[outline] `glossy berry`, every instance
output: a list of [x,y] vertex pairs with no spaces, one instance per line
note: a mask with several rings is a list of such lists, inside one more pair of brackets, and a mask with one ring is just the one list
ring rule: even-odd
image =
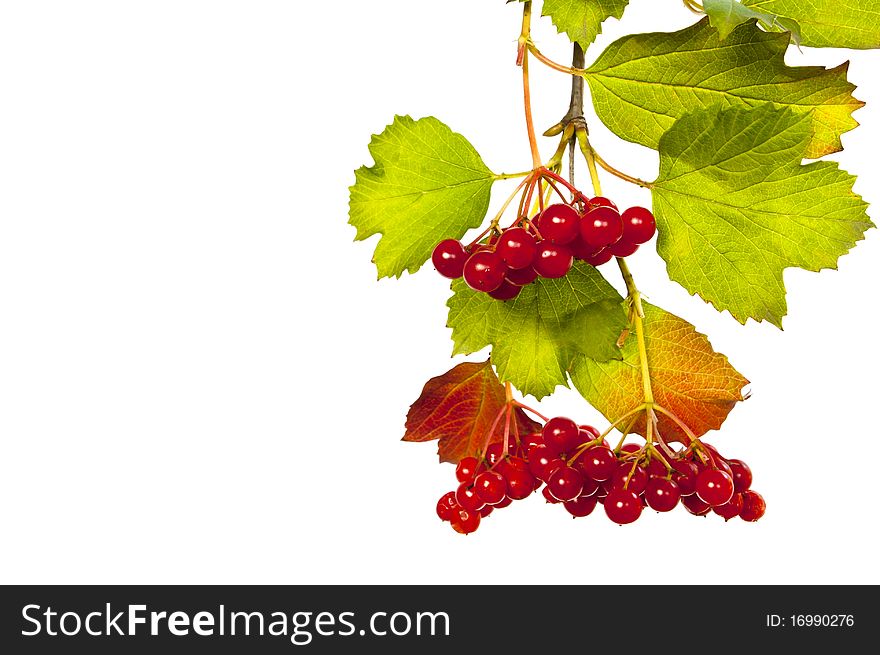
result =
[[581,496],[587,497],[595,495],[599,488],[600,483],[584,475],[580,468],[576,467],[579,472],[581,472],[583,483],[583,487],[581,492]]
[[545,425],[542,431],[543,440],[546,447],[552,452],[558,453],[567,452],[571,449],[575,448],[581,443],[580,438],[580,428],[573,420],[563,417],[553,417]]
[[500,474],[495,471],[486,471],[476,476],[474,483],[474,489],[476,494],[483,503],[488,504],[492,504],[500,502],[506,494],[507,486],[505,478]]
[[553,243],[545,240],[538,243],[538,251],[533,266],[535,270],[541,277],[548,278],[560,278],[565,276],[571,268],[573,264],[573,256],[571,251],[567,246]]
[[525,286],[532,283],[538,278],[538,272],[530,265],[520,269],[508,269],[506,276],[506,280],[518,286]]
[[475,290],[489,292],[496,290],[501,286],[508,268],[496,253],[489,251],[482,250],[471,255],[464,264],[463,277],[468,286]]
[[750,469],[746,463],[741,460],[735,459],[727,460],[733,477],[735,492],[742,492],[746,491],[750,488],[752,481],[752,474]]
[[630,454],[638,452],[642,448],[638,444],[632,443],[627,443],[622,446],[620,450],[622,454]]
[[535,445],[543,445],[543,437],[541,433],[534,433],[525,436],[521,438],[521,444],[524,450],[527,454],[529,449],[530,448]]
[[622,240],[635,244],[642,244],[647,242],[654,236],[656,229],[656,221],[651,211],[643,207],[633,207],[624,211],[621,216],[623,223],[623,235]]
[[668,512],[675,508],[681,498],[680,491],[677,484],[672,480],[659,477],[654,477],[649,480],[646,487],[644,496],[649,507],[659,512]]
[[711,506],[718,506],[727,503],[733,495],[734,491],[733,479],[728,473],[720,469],[705,469],[697,476],[696,485],[696,494],[706,503]]
[[506,495],[503,499],[497,503],[495,503],[492,507],[496,509],[500,509],[508,506],[512,503],[512,499]]
[[697,516],[705,516],[711,510],[711,506],[706,503],[695,493],[691,495],[681,498],[681,503],[687,510],[690,513]]
[[600,266],[610,261],[613,257],[613,255],[608,248],[603,248],[590,257],[585,258],[585,262],[595,267]]
[[582,494],[583,483],[583,479],[580,473],[568,466],[561,466],[552,473],[547,480],[547,487],[552,495],[560,501],[568,501],[573,500]]
[[459,482],[472,482],[476,475],[479,465],[478,460],[474,457],[465,457],[456,465],[456,477]]
[[522,269],[531,265],[537,252],[537,246],[535,238],[524,229],[518,227],[505,230],[501,235],[497,244],[495,252],[510,269]]
[[579,237],[569,244],[568,244],[572,251],[574,258],[583,261],[588,261],[601,251],[587,244]]
[[646,469],[649,478],[658,477],[667,477],[667,471],[666,467],[660,459],[652,456],[652,459],[647,463]]
[[762,496],[758,493],[751,490],[747,490],[741,494],[743,503],[742,509],[739,517],[746,521],[753,522],[758,520],[764,515],[766,508],[766,504]]
[[595,197],[590,199],[588,204],[589,204],[591,208],[602,207],[609,207],[615,210],[619,209],[616,204],[608,198],[600,196]]
[[575,518],[584,517],[588,516],[595,508],[597,504],[597,499],[594,497],[589,497],[581,496],[573,500],[567,501],[563,503],[565,509]]
[[639,246],[630,242],[626,241],[622,238],[621,240],[607,247],[608,252],[615,257],[625,258],[632,255],[637,251]]
[[587,244],[596,248],[602,248],[615,243],[620,239],[623,232],[623,224],[619,213],[613,208],[601,206],[588,212],[581,220],[580,227],[582,240]]
[[723,505],[717,506],[712,508],[713,512],[721,516],[727,521],[739,515],[743,507],[743,501],[742,494],[735,492],[731,499]]
[[674,471],[672,478],[679,487],[680,492],[682,496],[689,496],[695,493],[697,476],[699,472],[697,466],[692,462],[685,460],[675,460],[671,462]]
[[519,500],[526,498],[534,491],[535,485],[535,478],[527,469],[526,471],[514,469],[509,469],[504,475],[506,482],[506,494],[510,499]]
[[542,494],[546,501],[547,502],[553,504],[557,504],[561,502],[553,496],[548,487],[545,486],[542,490]]
[[641,500],[637,494],[627,489],[616,488],[610,490],[604,501],[604,507],[607,517],[616,523],[623,525],[631,523],[638,519],[642,511],[642,504]]
[[461,508],[454,513],[450,520],[453,529],[462,534],[469,534],[477,530],[480,524],[480,516],[479,511],[469,511]]
[[455,490],[455,498],[461,508],[470,512],[478,512],[483,506],[485,502],[477,496],[474,488],[471,483],[464,482]]
[[494,508],[493,506],[489,505],[485,505],[479,512],[479,514],[481,518],[485,518],[489,516],[492,512]]
[[610,479],[613,488],[626,488],[640,495],[645,490],[648,480],[648,476],[645,469],[640,466],[633,467],[632,462],[624,462],[619,464],[617,468]]
[[529,452],[529,470],[532,475],[540,480],[546,480],[553,471],[557,468],[564,465],[564,461],[557,457],[544,445],[532,447]]
[[589,449],[581,456],[580,460],[581,464],[580,468],[588,476],[597,481],[604,481],[609,479],[614,472],[617,466],[617,459],[610,449],[599,446],[594,446]]
[[540,215],[537,225],[543,239],[547,240],[555,244],[569,244],[579,236],[580,226],[580,217],[576,210],[569,205],[561,204],[555,204],[547,207]]
[[441,497],[437,502],[436,511],[439,518],[444,521],[449,521],[453,516],[455,510],[459,507],[455,497],[455,492],[448,492]]
[[504,301],[510,300],[516,297],[521,291],[522,287],[512,283],[506,279],[504,279],[499,287],[488,294],[492,298],[497,300]]
[[502,458],[504,453],[504,446],[503,442],[493,442],[486,448],[485,458],[489,465],[492,466],[499,462]]
[[597,439],[601,436],[601,432],[593,426],[589,425],[579,425],[583,442],[585,442]]
[[437,244],[432,254],[432,262],[438,272],[443,276],[447,278],[454,279],[462,277],[464,264],[468,258],[468,254],[463,246],[459,241],[452,239],[447,239]]

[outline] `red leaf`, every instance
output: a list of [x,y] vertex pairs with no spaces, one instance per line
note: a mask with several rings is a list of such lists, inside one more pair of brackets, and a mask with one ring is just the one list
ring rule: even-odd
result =
[[[505,389],[496,376],[489,361],[481,363],[462,363],[440,376],[430,379],[426,384],[419,398],[411,407],[407,415],[405,441],[418,442],[438,440],[440,461],[456,463],[466,456],[479,456],[487,442],[488,433],[499,414],[506,406]],[[521,437],[539,430],[541,425],[526,416],[521,409],[517,408],[513,411]],[[488,443],[503,441],[504,421],[502,417]]]

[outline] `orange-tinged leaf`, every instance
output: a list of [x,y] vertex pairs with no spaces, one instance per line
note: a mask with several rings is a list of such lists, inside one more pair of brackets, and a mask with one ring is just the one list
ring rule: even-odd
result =
[[[486,443],[493,424],[506,405],[505,389],[494,373],[490,361],[480,363],[462,363],[442,375],[429,379],[420,396],[411,407],[407,415],[404,441],[419,442],[438,440],[440,461],[456,463],[464,457],[480,455]],[[519,434],[524,436],[540,429],[540,425],[527,417],[521,409],[515,408],[514,413]],[[505,421],[502,417],[488,443],[502,441]]]
[[[708,339],[686,321],[655,306],[644,304],[647,351],[655,402],[675,414],[698,436],[719,428],[737,402],[744,400],[743,389],[749,382],[729,362],[727,357],[713,350]],[[642,403],[644,398],[636,335],[630,334],[622,350],[624,360],[599,363],[582,357],[571,370],[572,380],[582,395],[611,421],[616,420]],[[687,441],[683,430],[668,417],[658,414],[660,434],[669,441]],[[646,423],[642,414],[632,430],[644,436]]]

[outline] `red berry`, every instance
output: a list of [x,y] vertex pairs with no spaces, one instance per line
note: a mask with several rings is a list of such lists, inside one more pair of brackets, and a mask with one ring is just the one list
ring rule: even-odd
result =
[[600,266],[610,261],[613,257],[613,255],[608,248],[603,248],[591,256],[584,259],[587,263],[595,267]]
[[680,491],[677,484],[672,480],[658,477],[654,477],[648,481],[645,492],[645,496],[648,506],[659,512],[667,512],[672,510],[678,503],[680,499]]
[[499,509],[509,506],[512,502],[512,499],[506,495],[500,502],[494,504],[492,508]]
[[507,496],[514,500],[520,500],[526,498],[534,491],[535,485],[535,477],[527,470],[509,469],[504,475],[507,487],[506,492]]
[[623,237],[621,240],[607,247],[609,253],[616,257],[624,258],[633,255],[638,249],[639,245],[625,241]]
[[627,489],[618,488],[610,490],[604,501],[604,507],[606,514],[612,521],[621,525],[631,523],[638,519],[642,511],[642,504],[641,500],[637,494]]
[[538,219],[538,228],[541,233],[542,238],[556,244],[568,244],[575,240],[579,233],[580,217],[575,209],[568,205],[562,204],[554,204],[545,208]]
[[649,478],[658,477],[666,478],[668,472],[666,467],[660,459],[656,457],[652,457],[646,467]]
[[476,475],[479,465],[477,458],[473,457],[465,457],[456,465],[456,477],[459,482],[472,482]]
[[676,460],[670,463],[674,470],[672,478],[678,485],[682,496],[689,496],[695,493],[696,487],[696,479],[699,472],[698,467],[692,462],[685,460]]
[[734,483],[735,491],[740,492],[746,491],[750,488],[752,481],[752,474],[750,469],[746,463],[738,459],[732,459],[727,461],[730,467]]
[[621,453],[635,453],[642,449],[638,444],[632,443],[626,443],[620,449]]
[[565,452],[577,447],[580,443],[580,430],[577,424],[573,420],[563,417],[554,417],[549,420],[543,428],[542,433],[544,444],[551,452],[560,453]]
[[502,440],[498,442],[494,442],[489,445],[486,450],[485,457],[490,466],[494,465],[502,459],[504,454],[504,445]]
[[621,216],[623,223],[623,239],[630,243],[637,244],[642,244],[647,242],[654,236],[656,229],[656,221],[651,211],[643,207],[631,207],[623,212]]
[[600,196],[598,196],[589,200],[589,204],[591,208],[600,207],[609,207],[617,210],[618,208],[616,204],[608,198]]
[[548,487],[543,487],[542,494],[547,502],[552,504],[556,504],[562,502],[553,496]]
[[583,486],[581,496],[587,497],[595,495],[599,488],[600,483],[585,475],[583,475],[583,472],[578,468],[582,475],[583,481]]
[[587,244],[579,237],[569,244],[568,244],[572,251],[574,257],[579,260],[588,261],[601,251]]
[[616,469],[617,463],[617,459],[611,450],[602,446],[593,446],[586,451],[581,457],[581,469],[591,478],[598,481],[603,481],[609,479]]
[[534,445],[543,445],[543,437],[541,433],[532,433],[534,434],[527,435],[521,439],[521,443],[522,447],[527,454],[530,447]]
[[743,507],[743,501],[742,494],[738,493],[735,493],[729,501],[723,505],[712,508],[715,513],[723,517],[727,521],[739,515]]
[[544,445],[538,445],[530,448],[528,457],[529,461],[529,471],[535,477],[541,480],[546,480],[553,471],[557,468],[564,465],[564,461],[558,458]]
[[489,292],[496,290],[501,286],[508,268],[496,253],[489,251],[481,250],[471,255],[464,264],[463,277],[468,286],[475,290]]
[[462,277],[464,264],[468,257],[468,254],[463,246],[459,241],[452,239],[447,239],[436,245],[432,255],[432,262],[438,272],[443,276],[447,278],[454,279]]
[[583,488],[583,479],[580,473],[568,466],[561,466],[554,471],[549,477],[547,481],[547,487],[552,495],[561,501],[570,501],[580,496]]
[[586,433],[587,436],[584,440],[584,442],[593,440],[598,439],[601,435],[600,431],[596,428],[592,426],[588,425],[580,425],[579,428],[583,437],[583,433]]
[[530,266],[537,252],[536,239],[524,229],[519,227],[506,229],[501,235],[496,247],[496,253],[510,269],[521,269]]
[[494,508],[490,505],[485,505],[479,512],[479,514],[481,518],[485,518],[491,514]]
[[463,509],[459,509],[450,520],[453,529],[462,534],[470,534],[478,529],[480,522],[480,516],[479,511],[470,511]]
[[472,512],[477,512],[482,508],[485,503],[482,499],[480,499],[471,483],[464,482],[456,489],[455,496],[456,500],[462,509]]
[[758,493],[752,490],[748,490],[742,493],[743,506],[739,517],[746,521],[751,522],[757,521],[764,515],[766,508],[766,504],[762,496]]
[[455,497],[455,492],[448,492],[441,497],[437,502],[436,511],[439,518],[444,521],[447,521],[451,519],[455,510],[459,507]]
[[576,499],[564,502],[565,509],[575,518],[588,516],[595,509],[597,502],[597,498],[581,496]]
[[706,469],[697,476],[696,485],[696,493],[704,502],[713,507],[725,504],[730,500],[734,493],[733,478],[726,472],[719,469]]
[[497,300],[504,301],[510,300],[516,297],[521,291],[522,287],[514,284],[506,279],[504,279],[499,287],[488,294],[492,298]]
[[697,516],[705,516],[711,510],[711,506],[701,500],[697,494],[693,494],[681,498],[681,503],[687,510],[690,513]]
[[539,275],[532,265],[527,266],[527,267],[519,269],[508,269],[506,276],[506,280],[513,284],[521,287],[530,284],[536,280]]
[[624,462],[619,464],[611,478],[612,488],[626,488],[640,495],[646,488],[648,477],[644,468],[640,466],[633,467],[632,462]]
[[502,475],[495,471],[486,471],[481,473],[475,478],[474,485],[475,492],[479,499],[486,504],[493,504],[501,501],[506,493],[507,486],[506,481]]
[[545,240],[538,243],[538,252],[534,262],[533,267],[540,276],[546,278],[560,278],[565,276],[571,268],[573,264],[573,256],[571,251],[567,246],[553,243]]
[[613,208],[601,206],[588,212],[581,220],[580,227],[582,240],[587,244],[597,249],[616,243],[620,238],[623,232],[623,224],[619,213]]

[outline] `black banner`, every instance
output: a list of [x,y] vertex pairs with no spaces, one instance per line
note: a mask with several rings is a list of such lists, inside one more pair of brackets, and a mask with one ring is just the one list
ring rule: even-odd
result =
[[633,652],[636,647],[670,648],[677,652],[729,652],[734,648],[785,647],[833,648],[856,653],[856,645],[868,642],[879,611],[874,587],[752,587],[679,586],[675,587],[491,586],[23,586],[2,588],[0,653],[107,653],[156,652],[164,654],[204,652],[292,653],[361,653],[366,647],[384,653],[423,653],[474,652],[478,647],[521,653],[542,653],[559,644],[572,644],[585,653],[596,647],[615,647],[616,652]]

